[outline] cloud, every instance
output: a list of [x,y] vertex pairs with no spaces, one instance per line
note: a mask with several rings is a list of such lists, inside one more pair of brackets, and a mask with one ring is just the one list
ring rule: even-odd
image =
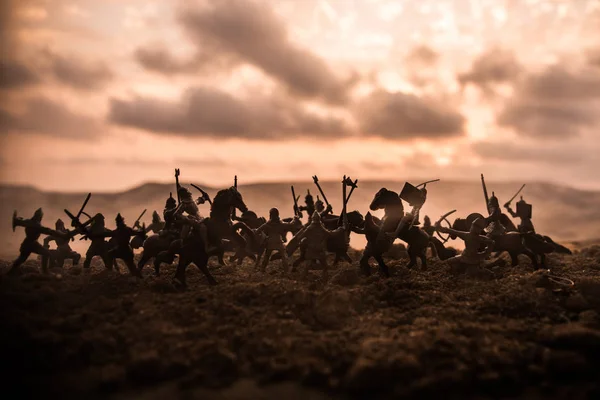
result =
[[506,83],[510,83],[516,80],[523,71],[522,66],[511,51],[506,50],[496,47],[494,47],[475,58],[469,71],[459,74],[457,78],[460,84],[464,86],[471,84],[481,88],[485,90],[489,90],[491,85]]
[[301,47],[291,41],[285,25],[267,4],[253,1],[231,0],[221,0],[201,9],[186,8],[179,14],[179,19],[184,29],[200,51],[216,54],[226,53],[237,58],[239,62],[253,65],[284,86],[294,95],[307,98],[319,98],[329,103],[338,105],[347,103],[350,89],[355,81],[355,76],[346,81],[339,78],[324,60],[309,50]]
[[183,60],[177,59],[171,54],[167,48],[161,45],[152,47],[148,46],[137,49],[134,54],[134,58],[141,66],[150,71],[162,74],[168,75],[192,73],[197,71],[204,62],[195,58],[191,58],[187,60]]
[[99,125],[97,121],[90,117],[77,114],[59,103],[44,97],[36,97],[28,100],[24,112],[19,114],[14,114],[0,109],[0,133],[21,132],[26,132],[49,135],[57,137],[76,139],[88,139],[99,132]]
[[552,139],[572,138],[597,125],[599,121],[600,103],[600,71],[584,68],[574,71],[560,65],[555,65],[545,69],[538,73],[530,73],[516,85],[514,94],[506,103],[506,107],[497,115],[497,124],[511,128],[521,135],[533,137],[542,137]]
[[443,138],[457,136],[463,133],[465,118],[457,111],[446,105],[431,99],[421,98],[414,95],[400,92],[390,92],[383,90],[377,90],[359,101],[355,107],[355,115],[358,121],[362,133],[367,136],[374,136],[388,139]]
[[113,79],[114,75],[111,69],[104,62],[92,62],[71,56],[68,57],[55,54],[49,54],[52,72],[56,79],[63,84],[79,90],[95,90],[100,88],[108,82]]
[[40,81],[36,73],[27,66],[14,60],[10,60],[0,60],[0,89],[19,89],[36,84]]
[[415,47],[408,53],[406,57],[406,61],[410,64],[417,66],[432,66],[436,64],[439,58],[439,54],[434,50],[430,47],[425,45],[420,45]]
[[268,97],[261,94],[255,94],[245,99],[236,98],[230,94],[217,89],[203,86],[189,89],[178,104],[154,98],[137,97],[131,100],[111,99],[110,104],[109,120],[114,123],[161,134],[176,134],[185,136],[281,140],[305,136],[334,138],[347,135],[350,130],[343,120],[333,117],[322,117],[307,111],[296,102],[281,96]]

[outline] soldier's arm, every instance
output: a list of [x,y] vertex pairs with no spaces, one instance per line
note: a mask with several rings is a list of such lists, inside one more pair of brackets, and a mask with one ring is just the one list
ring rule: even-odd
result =
[[464,231],[456,230],[454,229],[441,226],[439,223],[436,223],[435,228],[438,232],[445,233],[457,236],[463,240],[465,240],[465,239],[469,233]]
[[505,207],[508,212],[513,218],[517,218],[518,216],[518,214],[512,210],[513,209],[509,206],[511,205],[506,205]]

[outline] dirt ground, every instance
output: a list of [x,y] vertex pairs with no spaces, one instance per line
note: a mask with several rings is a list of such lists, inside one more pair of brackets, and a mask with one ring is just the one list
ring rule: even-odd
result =
[[388,280],[359,277],[357,264],[340,264],[326,286],[319,279],[321,271],[312,271],[309,282],[299,281],[299,274],[283,275],[278,262],[272,262],[266,273],[257,272],[251,262],[238,267],[210,265],[220,285],[209,288],[196,267],[188,268],[188,290],[178,293],[170,283],[174,268],[163,268],[162,276],[155,279],[149,266],[142,281],[120,273],[105,270],[97,261],[89,273],[76,266],[40,274],[38,260],[27,261],[19,277],[5,277],[9,262],[0,262],[0,349],[4,392],[12,399],[39,397],[52,398],[225,399],[432,398],[583,398],[600,396],[600,247],[591,247],[570,256],[550,256],[552,274],[574,280],[575,288],[563,288],[546,279],[544,273],[534,272],[524,258],[520,267],[505,267],[496,280],[450,275],[447,265],[433,261],[427,270],[403,268],[406,259],[388,259],[394,277]]

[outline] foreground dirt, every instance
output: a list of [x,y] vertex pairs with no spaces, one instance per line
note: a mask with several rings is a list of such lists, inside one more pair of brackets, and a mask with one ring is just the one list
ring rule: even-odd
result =
[[[552,273],[575,281],[575,288],[563,289],[544,278],[544,273],[534,273],[525,261],[519,268],[506,267],[496,281],[450,275],[445,264],[433,262],[427,270],[406,270],[403,259],[389,261],[395,276],[388,280],[358,277],[356,265],[341,264],[326,286],[319,281],[320,271],[313,271],[309,282],[299,281],[299,276],[282,274],[278,263],[272,263],[266,274],[256,272],[250,263],[239,268],[211,266],[220,285],[210,288],[195,267],[188,270],[189,290],[177,293],[169,282],[174,270],[166,267],[161,278],[153,278],[149,267],[142,281],[105,269],[96,263],[88,274],[76,267],[39,275],[37,261],[28,261],[20,277],[0,277],[0,349],[4,392],[12,397],[150,399],[181,398],[252,399],[323,399],[335,397],[478,398],[518,397],[537,398],[594,397],[600,395],[600,248],[591,248],[570,256],[551,256]],[[1,262],[3,274],[9,263]]]

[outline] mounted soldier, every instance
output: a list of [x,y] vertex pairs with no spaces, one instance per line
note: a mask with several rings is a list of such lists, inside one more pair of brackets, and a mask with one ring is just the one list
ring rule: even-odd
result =
[[518,230],[523,233],[530,232],[536,232],[531,220],[532,218],[532,205],[525,202],[522,195],[520,199],[516,205],[516,212],[511,209],[510,202],[508,202],[504,205],[506,209],[513,218],[520,218],[520,223],[518,226]]

